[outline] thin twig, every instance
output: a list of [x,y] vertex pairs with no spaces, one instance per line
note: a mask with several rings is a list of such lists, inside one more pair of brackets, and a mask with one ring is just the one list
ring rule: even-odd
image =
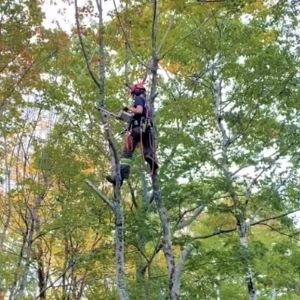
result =
[[271,229],[271,230],[276,232],[280,234],[281,235],[283,235],[294,239],[298,241],[300,241],[300,239],[294,237],[297,235],[299,235],[299,232],[296,233],[292,235],[293,234],[289,234],[282,232],[281,231],[266,223],[261,223],[259,224],[267,227]]
[[158,54],[160,52],[165,42],[168,35],[172,28],[174,22],[175,14],[176,13],[172,14],[171,18],[169,22],[168,27],[165,32],[164,35],[161,40],[157,50]]
[[48,286],[43,289],[35,299],[39,299],[40,297],[45,291],[54,286],[54,284],[60,280],[68,271],[70,269],[74,267],[76,263],[74,260],[73,262],[69,264],[62,274],[54,281]]
[[117,6],[115,0],[113,0],[114,7],[118,22],[122,31],[126,44],[129,49],[133,55],[134,58],[142,65],[146,68],[150,70],[151,68],[140,59],[136,53],[132,48],[129,42],[128,36],[126,30],[125,30],[120,18],[119,11],[118,13]]
[[[260,220],[255,222],[251,222],[248,226],[265,225],[264,223],[267,221],[274,220],[281,218],[294,213],[300,211],[300,208],[297,209],[283,213],[279,215],[263,219]],[[235,228],[225,229],[219,229],[209,234],[200,236],[192,237],[193,240],[201,239],[205,239],[218,235],[232,232],[236,231],[236,226]]]
[[[79,15],[78,11],[78,7],[77,0],[75,0],[75,17],[76,21],[77,33],[81,47],[82,51],[85,61],[88,71],[95,84],[96,84],[98,88],[100,88],[100,84],[96,77],[92,71],[90,65],[87,54],[86,49],[83,42],[82,36],[80,30]],[[102,57],[101,58],[102,60]]]

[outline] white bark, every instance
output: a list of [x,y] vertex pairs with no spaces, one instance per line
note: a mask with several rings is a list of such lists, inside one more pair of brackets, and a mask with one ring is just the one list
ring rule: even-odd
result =
[[248,225],[246,221],[242,221],[241,223],[238,223],[238,230],[239,234],[240,246],[242,250],[242,256],[243,254],[242,261],[244,266],[245,272],[245,276],[244,274],[246,285],[247,285],[248,295],[248,299],[251,300],[256,300],[257,298],[256,294],[256,290],[254,286],[254,283],[251,269],[250,264],[248,260],[248,251],[249,253],[248,244],[247,233],[248,229]]
[[[9,300],[21,300],[24,294],[25,286],[32,257],[33,236],[36,231],[36,225],[38,222],[37,217],[38,219],[37,213],[43,199],[44,195],[36,197],[34,205],[32,208],[28,205],[25,217],[26,223],[26,229],[24,237],[22,249],[21,249],[19,258],[18,269],[16,272],[15,280],[14,284],[11,289]],[[22,274],[20,278],[17,274],[21,268]]]
[[4,206],[5,212],[3,218],[3,219],[6,218],[4,222],[2,232],[0,238],[0,251],[2,251],[4,243],[10,222],[11,218],[12,205],[11,200],[9,195],[11,188],[11,175],[10,177],[11,169],[8,159],[9,154],[7,140],[5,136],[4,137],[4,146],[5,166],[5,177],[6,175],[5,182],[5,196],[4,194],[5,200]]
[[124,249],[123,218],[123,214],[121,205],[117,205],[115,209],[116,226],[115,231],[115,237],[116,267],[117,279],[117,283],[119,294],[120,299],[123,300],[128,300],[129,298],[127,294],[124,277]]
[[168,282],[169,296],[170,300],[174,300],[178,299],[174,290],[173,286],[174,284],[175,268],[174,253],[173,255],[171,236],[169,220],[166,208],[162,204],[160,190],[157,176],[153,176],[153,197],[156,204],[161,224],[162,232],[162,240],[163,250],[167,266],[168,274]]
[[188,245],[186,246],[185,246],[180,255],[176,264],[174,277],[174,281],[172,289],[172,294],[174,298],[175,299],[179,299],[179,293],[180,289],[181,277],[183,271],[183,267],[186,260],[192,250],[192,245]]
[[[154,174],[152,177],[153,199],[156,204],[161,224],[162,234],[162,240],[163,250],[167,266],[168,276],[168,280],[169,300],[177,300],[178,298],[177,291],[174,290],[175,276],[175,265],[174,254],[172,248],[172,244],[170,226],[169,220],[166,208],[162,205],[161,196],[159,181],[157,174]],[[157,78],[158,62],[156,41],[157,37],[157,18],[158,14],[157,11],[158,9],[156,0],[152,0],[152,8],[153,13],[152,18],[152,33],[151,37],[152,45],[151,52],[152,56],[151,75],[150,106],[153,116],[153,121],[155,126],[154,109],[154,101],[156,96],[157,86]],[[156,134],[154,131],[154,139],[156,139]]]
[[213,103],[216,123],[220,136],[221,145],[222,153],[222,160],[221,167],[224,175],[228,183],[228,192],[231,197],[233,201],[234,207],[234,213],[237,223],[237,228],[239,235],[240,247],[243,254],[242,261],[244,268],[245,272],[244,276],[248,292],[248,296],[249,300],[256,300],[256,290],[254,286],[254,282],[251,270],[250,263],[248,260],[248,240],[247,236],[248,226],[244,216],[244,211],[240,209],[240,203],[239,198],[235,191],[233,186],[232,175],[230,172],[229,166],[228,149],[230,145],[230,140],[223,117],[222,96],[222,85],[221,80],[217,78],[216,73],[217,66],[213,66],[212,71],[212,76],[213,84],[212,82]]
[[[121,202],[120,185],[120,167],[117,150],[113,136],[107,120],[107,116],[100,110],[100,117],[103,128],[105,138],[108,144],[111,156],[112,170],[116,177],[116,184],[113,188],[113,201],[111,201],[104,195],[88,180],[86,182],[113,212],[115,217],[115,237],[116,279],[120,299],[125,300],[129,299],[126,289],[124,275],[124,233],[123,214]],[[99,82],[95,77],[90,67],[80,31],[78,13],[77,0],[75,0],[75,12],[78,35],[88,70],[92,78],[99,90],[99,94],[98,107],[104,107],[105,91],[105,62],[104,39],[103,7],[102,0],[96,0],[99,16],[98,31],[99,29],[99,56],[100,60],[99,65]]]
[[181,220],[175,228],[177,230],[183,229],[184,228],[190,225],[203,211],[205,207],[204,206],[200,206],[196,208],[191,216],[185,220]]

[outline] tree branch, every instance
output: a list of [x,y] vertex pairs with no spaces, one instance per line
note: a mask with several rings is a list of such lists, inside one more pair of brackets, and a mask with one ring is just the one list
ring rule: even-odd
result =
[[168,27],[165,32],[164,35],[161,40],[157,50],[158,54],[160,52],[162,48],[169,33],[170,32],[174,22],[175,12],[173,15],[172,13],[171,19],[169,21]]
[[[286,216],[294,213],[300,211],[300,208],[297,209],[283,213],[279,215],[263,219],[260,220],[255,222],[252,222],[248,225],[250,226],[263,225],[267,225],[263,223],[267,222],[265,221],[275,220]],[[204,239],[212,237],[218,235],[232,232],[236,231],[237,228],[235,227],[236,228],[225,229],[221,229],[217,230],[212,233],[206,235],[193,237],[192,239],[194,240],[199,239]]]
[[181,275],[183,270],[183,266],[187,258],[191,252],[193,248],[193,246],[189,244],[190,245],[185,246],[183,250],[182,250],[175,267],[174,284],[174,289],[175,293],[179,298],[180,283]]
[[5,97],[0,104],[0,112],[4,105],[5,105],[7,100],[12,96],[16,89],[16,88],[30,72],[32,69],[42,64],[46,61],[51,58],[56,54],[57,50],[55,50],[51,52],[45,57],[39,61],[37,60],[32,62],[24,71],[21,75],[20,77],[10,90],[9,90],[7,95]]
[[[96,84],[98,88],[100,88],[100,84],[98,80],[96,78],[94,74],[91,69],[88,58],[87,53],[85,48],[80,30],[79,16],[78,11],[78,7],[77,0],[75,0],[75,15],[76,23],[77,33],[81,47],[82,51],[85,61],[88,71],[95,84]],[[102,57],[101,58],[102,60]]]
[[119,13],[117,9],[117,6],[115,0],[113,0],[113,4],[114,4],[115,11],[117,18],[119,24],[125,40],[126,45],[133,55],[133,56],[139,63],[145,67],[145,68],[150,70],[151,68],[140,59],[136,53],[132,48],[129,42],[128,36],[121,21]]
[[85,182],[97,195],[100,199],[102,199],[109,208],[114,212],[115,212],[115,207],[113,203],[96,187],[90,180],[86,179]]
[[59,277],[52,282],[51,283],[51,284],[43,289],[42,290],[35,299],[40,299],[41,294],[42,294],[47,290],[55,285],[55,283],[59,281],[69,270],[75,266],[76,262],[74,261],[70,263]]
[[152,254],[149,259],[146,259],[147,263],[143,268],[141,272],[145,273],[147,268],[151,265],[152,262],[155,257],[163,247],[163,245],[160,239],[159,239],[158,243],[156,245]]
[[189,218],[185,220],[181,220],[175,227],[175,230],[179,230],[184,228],[185,227],[190,225],[203,211],[205,207],[203,206],[198,206],[193,213]]
[[280,234],[281,235],[287,236],[288,237],[293,238],[298,241],[300,241],[300,239],[295,238],[296,235],[299,235],[299,232],[292,235],[293,234],[289,234],[282,232],[281,231],[266,223],[261,223],[259,224],[267,227],[271,229],[271,230],[276,232]]
[[212,15],[212,13],[209,13],[208,15],[203,21],[200,25],[191,30],[192,31],[188,33],[182,37],[175,41],[177,42],[164,51],[160,57],[160,59],[162,59],[170,52],[179,44],[193,34],[194,32],[199,30],[199,26],[201,27],[203,25],[207,22]]
[[258,224],[263,223],[267,221],[274,220],[284,217],[290,214],[292,214],[296,212],[300,211],[300,208],[297,209],[283,213],[276,216],[271,217],[263,219],[260,220],[255,222],[251,222],[250,225],[251,226],[260,225]]

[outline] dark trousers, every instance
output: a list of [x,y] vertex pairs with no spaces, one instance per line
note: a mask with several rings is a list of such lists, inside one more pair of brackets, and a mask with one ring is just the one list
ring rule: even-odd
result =
[[124,142],[122,155],[120,160],[121,178],[124,179],[128,179],[130,172],[130,168],[134,151],[138,144],[141,143],[142,152],[144,159],[149,165],[152,174],[155,173],[158,167],[155,156],[155,150],[153,134],[150,128],[146,129],[144,133],[140,126],[136,126],[129,129],[126,133],[125,140]]

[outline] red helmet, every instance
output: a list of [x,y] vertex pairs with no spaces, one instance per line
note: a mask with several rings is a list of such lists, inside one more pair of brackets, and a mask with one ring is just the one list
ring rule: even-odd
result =
[[139,91],[146,91],[146,88],[144,87],[143,83],[138,83],[131,85],[129,88],[130,93],[133,94],[134,94]]

